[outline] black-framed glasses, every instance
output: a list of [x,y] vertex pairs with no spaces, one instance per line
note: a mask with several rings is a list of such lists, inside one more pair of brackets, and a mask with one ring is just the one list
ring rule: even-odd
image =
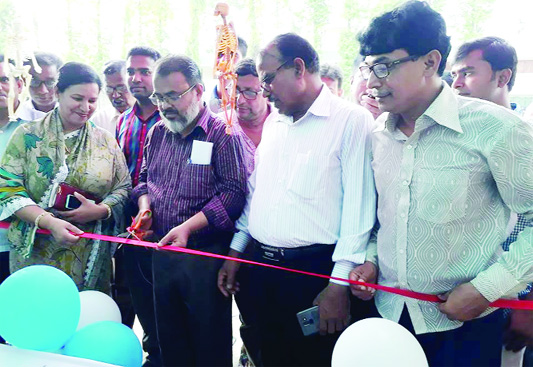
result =
[[149,97],[150,101],[155,105],[157,104],[161,104],[164,102],[171,104],[176,102],[193,89],[197,84],[194,84],[185,91],[183,93],[179,94],[175,92],[171,92],[165,95],[153,94]]
[[57,83],[57,80],[54,79],[42,80],[36,78],[32,78],[29,85],[32,88],[38,88],[43,84],[48,88],[46,89],[51,89],[55,87]]
[[410,61],[415,61],[421,56],[414,55],[408,56],[391,62],[385,63],[376,63],[372,65],[363,65],[359,67],[359,69],[364,80],[368,80],[373,71],[375,75],[378,79],[383,79],[390,75],[390,70],[394,67],[402,63]]
[[288,63],[293,60],[288,60],[283,63],[274,71],[265,75],[262,79],[261,82],[261,87],[263,90],[267,89],[267,86],[270,86],[276,77],[279,70]]
[[238,98],[240,94],[241,95],[246,99],[249,100],[255,100],[257,97],[261,92],[262,91],[255,91],[247,89],[245,90],[239,90],[237,87],[236,92],[236,98]]
[[115,91],[120,94],[126,93],[128,91],[127,86],[122,84],[115,87],[107,86],[106,87],[106,93],[109,94],[113,94]]

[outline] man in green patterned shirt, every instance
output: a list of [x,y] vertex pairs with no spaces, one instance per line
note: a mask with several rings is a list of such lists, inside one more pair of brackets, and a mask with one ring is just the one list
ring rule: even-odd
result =
[[[500,244],[505,240],[511,210],[533,219],[533,126],[506,109],[484,101],[458,96],[440,79],[450,50],[450,42],[442,16],[430,8],[426,2],[410,1],[375,19],[360,36],[361,53],[365,58],[361,72],[384,114],[378,120],[378,127],[373,135],[373,165],[378,195],[378,218],[381,226],[369,246],[366,263],[352,271],[351,278],[367,280],[388,286],[439,295],[443,302],[439,304],[416,300],[382,292],[375,293],[376,307],[383,317],[398,322],[413,332],[424,349],[431,366],[485,366],[500,365],[502,312],[488,307],[490,302],[505,296],[514,297],[533,277],[533,228],[526,228],[504,255]],[[354,294],[367,299],[374,295],[374,291],[353,286]]]

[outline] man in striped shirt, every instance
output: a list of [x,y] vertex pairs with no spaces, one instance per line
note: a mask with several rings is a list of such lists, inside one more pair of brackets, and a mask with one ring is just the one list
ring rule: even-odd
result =
[[[292,33],[277,36],[262,52],[258,68],[264,93],[280,112],[270,114],[264,125],[261,143],[256,152],[256,166],[249,182],[250,191],[245,209],[237,223],[238,232],[233,237],[230,255],[240,257],[247,246],[251,246],[256,261],[345,278],[353,267],[364,262],[367,244],[375,219],[375,190],[369,155],[370,150],[369,137],[374,121],[369,112],[333,95],[320,79],[318,54],[306,40]],[[348,325],[350,318],[350,301],[347,283],[297,275],[255,266],[249,271],[254,290],[251,297],[256,309],[262,361],[265,366],[295,366],[330,365],[333,346],[339,333]],[[321,335],[304,336],[295,314],[313,306],[319,305]],[[239,289],[234,279],[239,266],[234,262],[226,261],[219,273],[219,289],[227,296]],[[358,312],[354,317],[365,317],[367,311],[361,302],[357,302]]]
[[[149,130],[161,119],[158,109],[150,100],[153,90],[152,72],[156,61],[160,58],[159,52],[149,47],[135,47],[129,51],[127,59],[128,88],[136,101],[133,107],[125,111],[119,118],[117,125],[117,139],[124,153],[134,187],[138,185],[145,140]],[[160,366],[159,348],[155,323],[155,315],[153,299],[150,295],[153,293],[152,278],[152,251],[141,247],[128,246],[124,250],[124,265],[134,308],[144,331],[143,347],[148,354],[145,366]],[[129,217],[136,214],[137,210],[136,205],[132,204],[127,210],[126,216]]]

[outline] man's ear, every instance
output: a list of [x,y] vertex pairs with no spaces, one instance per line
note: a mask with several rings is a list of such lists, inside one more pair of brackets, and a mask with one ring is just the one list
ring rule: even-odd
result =
[[511,69],[504,69],[497,72],[497,77],[498,87],[502,88],[507,86],[512,76],[512,72]]
[[196,90],[197,95],[200,101],[202,98],[202,96],[205,88],[203,84],[199,83],[193,88]]
[[304,60],[298,57],[293,60],[295,72],[297,78],[300,78],[304,76],[306,72],[306,66]]
[[442,57],[439,51],[437,50],[432,50],[424,56],[423,55],[425,67],[425,75],[430,76],[434,75],[434,74],[438,73],[439,66],[442,59]]

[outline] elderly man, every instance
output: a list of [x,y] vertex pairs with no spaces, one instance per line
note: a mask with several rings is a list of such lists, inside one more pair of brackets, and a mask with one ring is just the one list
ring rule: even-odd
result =
[[105,63],[103,72],[106,87],[105,91],[111,103],[111,107],[101,109],[95,113],[91,120],[97,125],[109,131],[114,135],[116,133],[116,129],[119,117],[123,113],[134,105],[136,101],[128,89],[127,81],[128,77],[126,70],[126,62],[122,60],[113,60]]
[[[200,70],[193,60],[185,56],[169,55],[158,62],[154,71],[154,93],[151,98],[161,111],[162,120],[151,129],[147,136],[139,185],[134,189],[133,196],[139,207],[137,218],[145,229],[151,228],[162,245],[180,246],[220,254],[227,253],[236,220],[244,207],[246,186],[246,168],[239,136],[226,135],[224,122],[212,113],[202,102],[203,87]],[[216,282],[222,260],[156,250],[153,255],[153,279],[157,329],[164,366],[231,366],[231,302],[217,291]],[[151,209],[153,215],[142,215]]]
[[[504,296],[515,296],[533,277],[533,228],[526,228],[504,254],[500,246],[507,235],[507,227],[511,210],[533,219],[533,182],[525,177],[533,175],[533,127],[508,110],[482,100],[457,96],[441,78],[450,49],[450,43],[444,19],[425,2],[410,1],[376,18],[360,36],[361,53],[365,58],[361,72],[382,110],[386,112],[378,120],[379,127],[372,136],[373,165],[378,195],[378,220],[381,226],[369,246],[366,263],[352,271],[351,278],[369,280],[383,285],[438,295],[443,302],[439,304],[416,300],[382,292],[375,293],[376,307],[383,317],[398,322],[413,332],[424,350],[431,366],[500,366],[502,338],[502,311],[488,308],[490,302]],[[353,285],[352,291],[365,298],[372,296],[373,292]]]
[[[239,232],[233,237],[230,255],[239,257],[247,246],[252,246],[253,257],[259,261],[317,273],[327,274],[346,279],[350,270],[356,265],[364,262],[368,239],[375,220],[375,192],[369,154],[370,148],[369,135],[374,121],[368,112],[333,95],[320,79],[318,54],[306,40],[295,34],[285,34],[277,37],[261,52],[259,70],[264,95],[278,108],[279,114],[272,113],[265,123],[261,142],[256,153],[257,163],[250,180],[251,192],[248,197],[246,208],[237,225]],[[348,325],[350,318],[349,290],[346,283],[301,276],[254,266],[250,271],[251,281],[255,290],[254,297],[260,340],[262,363],[268,366],[293,365],[329,365],[336,335]],[[296,314],[314,305],[319,307],[321,333],[334,335],[316,335],[305,337],[298,323]],[[239,264],[227,260],[219,274],[219,288],[225,295],[236,292],[235,276]],[[365,305],[361,304],[357,318],[366,316]]]
[[32,77],[29,87],[31,99],[21,104],[16,113],[17,117],[26,121],[31,121],[42,118],[56,106],[57,102],[57,98],[55,88],[59,74],[59,70],[63,64],[62,60],[54,54],[43,52],[35,52],[35,60],[42,71],[38,72],[34,65],[28,62],[31,66],[30,73]]
[[343,78],[341,69],[338,66],[329,64],[323,64],[320,68],[320,74],[322,82],[328,87],[333,94],[342,97],[343,93],[342,84],[342,80]]
[[366,80],[362,76],[359,68],[364,60],[359,54],[354,60],[352,67],[352,75],[350,80],[351,86],[351,90],[354,102],[370,111],[374,118],[377,119],[381,115],[382,111],[379,109],[378,104],[374,97],[367,91]]
[[[516,77],[517,57],[515,49],[503,39],[496,37],[486,37],[462,44],[459,48],[451,73],[453,80],[452,86],[459,95],[467,96],[487,100],[511,110],[510,95]],[[504,335],[504,342],[506,347],[511,350],[518,351],[526,345],[533,346],[533,311],[513,310]],[[510,243],[515,242],[519,233],[527,226],[532,226],[532,222],[520,214],[513,231],[509,237],[502,245],[504,250],[508,250]],[[528,299],[533,299],[533,294],[529,293],[523,296]],[[516,213],[513,218],[512,223],[516,222]]]

